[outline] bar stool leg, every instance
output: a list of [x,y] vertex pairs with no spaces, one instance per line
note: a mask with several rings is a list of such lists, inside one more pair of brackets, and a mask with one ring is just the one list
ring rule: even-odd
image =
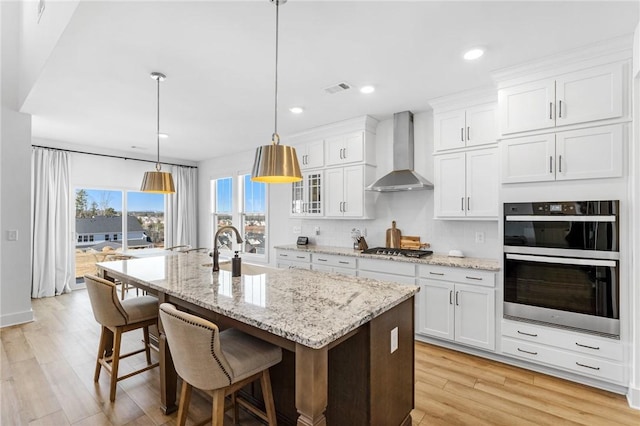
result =
[[149,327],[145,326],[143,329],[144,342],[147,365],[151,365],[151,357],[150,346],[149,331]]
[[187,415],[191,397],[192,386],[183,379],[182,384],[177,421],[177,426],[182,426],[186,425]]
[[101,333],[99,343],[98,353],[97,357],[95,370],[94,375],[94,382],[98,382],[101,370],[101,366],[102,366],[100,362],[103,357],[105,357],[106,349],[105,347],[107,343],[107,329],[103,326],[101,329]]
[[115,401],[117,381],[118,381],[118,375],[119,363],[121,344],[122,331],[120,327],[116,327],[114,333],[114,343],[112,359],[111,372],[110,395],[110,401]]
[[261,387],[265,405],[265,409],[269,425],[274,426],[277,424],[275,407],[273,397],[270,378],[269,369],[265,369],[262,373],[260,377]]
[[217,426],[223,426],[224,418],[224,414],[225,408],[224,409],[225,396],[225,389],[218,389],[213,391],[212,412],[212,425]]

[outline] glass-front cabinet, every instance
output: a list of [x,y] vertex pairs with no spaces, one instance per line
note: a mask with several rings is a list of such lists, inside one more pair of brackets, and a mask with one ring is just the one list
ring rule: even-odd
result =
[[323,175],[323,170],[317,170],[303,173],[303,181],[292,183],[291,192],[291,203],[290,216],[323,216],[323,199],[322,195]]

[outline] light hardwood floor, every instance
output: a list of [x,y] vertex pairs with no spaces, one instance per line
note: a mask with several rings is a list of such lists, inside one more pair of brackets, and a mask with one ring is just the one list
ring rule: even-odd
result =
[[[86,291],[81,290],[59,297],[33,300],[35,322],[0,329],[0,361],[1,425],[61,426],[66,425],[90,426],[127,425],[175,425],[176,413],[165,417],[160,408],[158,369],[152,370],[119,383],[115,404],[109,402],[109,377],[104,371],[97,385],[92,380],[100,329],[93,317]],[[571,424],[594,425],[640,425],[640,411],[629,409],[625,397],[510,366],[421,343],[416,343],[416,407],[412,414],[414,425],[558,425]],[[193,397],[189,420],[191,425],[209,416],[210,401],[196,392]],[[125,335],[125,351],[140,344],[142,333],[130,332]],[[144,356],[123,359],[123,367],[132,369],[145,360]],[[244,412],[240,424],[252,426],[261,424]]]

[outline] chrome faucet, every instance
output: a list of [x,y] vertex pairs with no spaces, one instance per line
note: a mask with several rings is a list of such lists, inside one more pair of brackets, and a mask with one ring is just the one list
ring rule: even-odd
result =
[[236,235],[236,240],[238,244],[241,244],[243,241],[238,230],[234,226],[226,225],[219,228],[218,229],[214,236],[214,240],[213,242],[214,246],[213,257],[213,272],[219,271],[220,267],[219,266],[219,257],[218,242],[218,238],[220,233],[226,230],[232,230]]

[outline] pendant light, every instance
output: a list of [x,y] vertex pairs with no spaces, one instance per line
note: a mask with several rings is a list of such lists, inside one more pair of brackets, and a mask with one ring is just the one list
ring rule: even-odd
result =
[[157,160],[155,168],[155,171],[150,171],[145,173],[141,187],[141,192],[160,193],[175,193],[173,178],[170,172],[161,172],[160,155],[159,157],[160,146],[160,82],[165,80],[166,76],[163,74],[158,72],[154,72],[149,76],[157,82],[157,126],[156,130],[157,146]]
[[302,177],[295,148],[291,146],[281,145],[277,130],[278,98],[278,34],[279,12],[279,5],[286,3],[286,0],[270,0],[276,7],[275,78],[275,104],[274,131],[270,145],[264,145],[257,148],[252,173],[251,180],[266,183],[288,183],[301,181]]

